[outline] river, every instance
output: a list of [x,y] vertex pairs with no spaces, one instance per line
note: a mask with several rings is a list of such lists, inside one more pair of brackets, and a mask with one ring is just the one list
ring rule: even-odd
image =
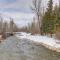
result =
[[0,60],[60,60],[60,53],[58,53],[54,51],[52,51],[39,44],[26,39],[21,39],[23,40],[16,38],[18,37],[12,36],[14,37],[10,37],[6,39],[3,43],[0,43]]

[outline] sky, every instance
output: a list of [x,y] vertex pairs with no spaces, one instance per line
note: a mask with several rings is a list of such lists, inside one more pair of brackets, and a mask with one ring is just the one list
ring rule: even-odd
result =
[[0,11],[5,11],[14,12],[18,11],[19,12],[31,12],[30,7],[29,7],[31,4],[32,0],[0,0]]
[[[31,22],[33,20],[34,14],[33,15],[32,11],[30,7],[32,6],[32,0],[0,0],[0,14],[1,12],[2,16],[3,14],[6,19],[7,20],[8,20],[7,17],[10,18],[8,17],[12,17],[16,23],[20,26],[24,26]],[[44,4],[45,7],[48,0],[42,0]],[[57,3],[58,0],[54,0],[54,4]]]

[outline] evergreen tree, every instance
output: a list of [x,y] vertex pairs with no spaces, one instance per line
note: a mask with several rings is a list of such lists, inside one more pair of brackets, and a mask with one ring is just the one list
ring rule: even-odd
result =
[[58,6],[56,4],[53,11],[54,17],[54,24],[55,22],[54,27],[54,31],[56,32],[58,24],[58,12],[59,14],[58,10]]
[[52,12],[53,12],[53,1],[51,0],[49,0],[48,7],[43,17],[42,22],[42,27],[43,33],[47,34],[48,33],[52,34],[54,29],[54,16]]
[[60,1],[59,3],[58,9],[57,14],[58,12],[57,19],[58,19],[57,22],[60,27]]
[[58,5],[55,5],[54,12],[54,14],[55,18],[54,16],[55,24],[55,32],[60,26],[60,3],[58,7]]

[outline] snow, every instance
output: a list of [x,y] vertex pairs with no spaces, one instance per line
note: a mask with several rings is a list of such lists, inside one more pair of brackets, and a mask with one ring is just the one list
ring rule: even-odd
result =
[[16,34],[16,36],[20,39],[27,39],[35,42],[44,44],[45,45],[50,46],[54,48],[60,48],[60,42],[58,45],[57,41],[59,41],[57,39],[46,36],[36,35],[31,35],[31,33],[20,32],[22,33],[20,35]]
[[31,33],[19,32],[15,32],[16,36],[20,36],[18,37],[22,36],[26,36],[31,35]]
[[1,43],[0,44],[0,50],[7,51],[14,52],[18,51],[19,53],[19,48],[17,48],[17,44],[18,46],[20,41],[19,39],[18,41],[16,37],[10,37],[8,38]]

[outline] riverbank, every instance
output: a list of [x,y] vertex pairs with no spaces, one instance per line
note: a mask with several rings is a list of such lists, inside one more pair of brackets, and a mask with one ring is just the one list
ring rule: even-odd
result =
[[56,39],[45,36],[37,35],[32,35],[29,33],[30,34],[22,32],[20,33],[22,34],[16,34],[16,38],[17,37],[20,39],[26,39],[36,42],[34,43],[39,43],[49,49],[57,52],[60,52],[60,42],[59,44],[60,41]]

